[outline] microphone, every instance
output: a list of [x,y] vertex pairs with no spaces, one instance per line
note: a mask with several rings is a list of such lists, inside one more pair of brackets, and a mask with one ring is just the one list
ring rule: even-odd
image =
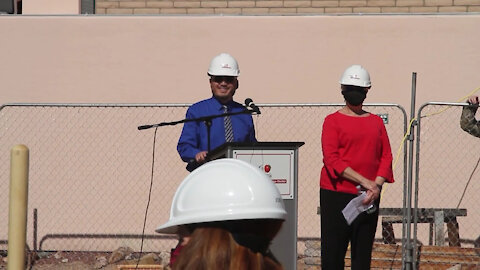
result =
[[246,107],[250,107],[252,110],[258,114],[261,114],[260,109],[254,104],[252,99],[251,98],[247,98],[246,100],[245,98],[245,103]]
[[143,126],[138,126],[137,129],[140,130],[148,129],[154,126],[152,125],[141,125]]

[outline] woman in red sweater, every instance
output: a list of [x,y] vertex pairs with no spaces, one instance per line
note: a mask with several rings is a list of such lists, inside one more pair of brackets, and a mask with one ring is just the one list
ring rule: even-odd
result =
[[322,269],[344,269],[344,258],[350,241],[351,243],[352,270],[358,270],[370,269],[371,255],[378,218],[378,210],[363,212],[349,225],[341,212],[348,203],[358,195],[360,189],[366,191],[366,196],[362,203],[376,205],[375,210],[379,208],[381,186],[386,182],[394,183],[392,168],[392,153],[387,133],[382,119],[376,115],[363,111],[363,102],[371,86],[370,77],[368,71],[360,65],[353,65],[346,69],[340,80],[341,90],[346,102],[345,106],[336,112],[327,116],[324,121],[322,135],[323,166],[320,178],[321,236],[321,257]]

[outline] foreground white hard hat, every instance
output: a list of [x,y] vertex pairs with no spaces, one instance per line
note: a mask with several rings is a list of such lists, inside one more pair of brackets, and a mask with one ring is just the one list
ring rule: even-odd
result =
[[195,170],[185,178],[176,191],[172,202],[169,221],[157,228],[155,232],[164,233],[176,233],[179,225],[209,222],[248,219],[274,219],[285,220],[286,216],[283,201],[278,190],[269,177],[258,168],[244,161],[226,158],[208,162]]
[[208,72],[209,75],[218,76],[238,76],[240,72],[238,64],[236,60],[230,55],[226,53],[221,53],[213,58],[211,62],[209,67]]
[[346,69],[342,75],[340,80],[340,84],[345,85],[350,85],[364,87],[370,87],[371,85],[370,76],[368,72],[365,68],[360,65],[352,65]]

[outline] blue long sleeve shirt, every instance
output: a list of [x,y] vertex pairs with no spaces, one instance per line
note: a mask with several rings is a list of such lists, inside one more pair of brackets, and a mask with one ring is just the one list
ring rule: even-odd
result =
[[[188,163],[195,159],[195,155],[202,151],[207,151],[208,145],[207,129],[205,123],[192,121],[184,124],[182,132],[177,145],[177,150],[182,160]],[[231,115],[231,120],[234,136],[234,142],[256,142],[254,124],[250,114]],[[223,108],[221,103],[213,97],[208,99],[198,102],[189,107],[186,114],[186,118],[189,119],[202,117],[221,114],[223,113]],[[210,151],[226,142],[225,137],[225,130],[223,117],[213,118],[212,123],[210,137]],[[246,109],[239,103],[232,101],[227,104],[228,112],[239,112]]]

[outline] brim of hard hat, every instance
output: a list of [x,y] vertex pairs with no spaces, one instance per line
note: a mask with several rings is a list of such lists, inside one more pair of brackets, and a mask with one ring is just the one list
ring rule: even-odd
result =
[[157,233],[168,234],[177,234],[179,226],[184,225],[190,224],[210,222],[223,221],[240,220],[263,219],[270,219],[285,220],[287,215],[286,211],[279,210],[274,212],[270,209],[267,211],[260,211],[257,213],[251,213],[251,212],[240,214],[242,213],[232,213],[228,215],[213,216],[205,216],[205,212],[201,215],[187,217],[189,218],[182,219],[168,220],[165,224],[161,225],[155,230]]
[[338,82],[342,85],[350,86],[365,87],[371,87],[371,83],[370,83],[366,85],[359,85],[359,84],[344,82],[340,81]]
[[208,72],[206,73],[210,76],[226,76],[237,77],[239,76],[238,72],[224,72],[218,73],[212,72]]

